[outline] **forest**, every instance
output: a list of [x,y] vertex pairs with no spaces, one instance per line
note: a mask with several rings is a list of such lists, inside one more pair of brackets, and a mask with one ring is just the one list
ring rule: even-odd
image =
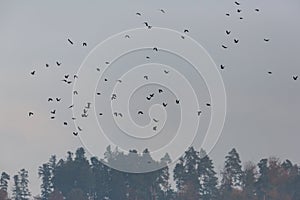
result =
[[[74,152],[67,152],[67,156],[63,159],[59,159],[54,155],[50,157],[48,162],[39,166],[37,172],[41,181],[39,196],[32,196],[29,188],[28,171],[22,168],[17,174],[12,176],[3,171],[0,180],[0,200],[27,200],[31,199],[40,200],[157,200],[300,200],[300,169],[298,165],[293,163],[289,160],[281,161],[277,158],[273,157],[261,159],[257,164],[250,162],[242,163],[239,154],[234,147],[225,157],[225,162],[223,168],[220,172],[216,172],[212,159],[202,150],[198,151],[191,147],[178,159],[173,170],[173,177],[171,177],[168,165],[171,161],[168,153],[158,161],[153,160],[147,148],[141,153],[131,149],[127,155],[117,149],[112,150],[110,146],[107,149],[103,159],[95,157],[88,158],[84,148],[79,148]],[[126,161],[134,167],[138,167],[140,163],[145,161],[160,166],[159,170],[147,173],[125,173],[111,168],[106,164],[119,161],[123,162]],[[11,181],[12,187],[7,187]]]

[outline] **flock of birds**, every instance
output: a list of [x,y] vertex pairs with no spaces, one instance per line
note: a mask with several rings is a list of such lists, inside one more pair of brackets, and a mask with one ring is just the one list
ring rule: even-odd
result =
[[[66,84],[70,85],[77,79],[79,78],[77,74],[74,74],[73,77],[66,73],[61,81]],[[88,117],[88,112],[91,107],[92,102],[87,102],[86,106],[84,107],[82,112],[81,117],[84,118]],[[58,103],[62,101],[62,98],[58,97],[52,98],[54,97],[49,97],[47,102],[56,102]],[[56,116],[56,109],[52,109],[54,110],[50,110],[50,120],[54,120]],[[240,6],[240,2],[236,1],[234,3],[237,7],[236,12],[240,14],[242,13]],[[156,94],[152,93],[145,97],[146,101],[151,101],[152,97],[153,99]],[[73,135],[77,136],[79,132],[84,130],[79,126],[78,126],[76,131],[73,131]],[[185,34],[189,33],[189,29],[183,29],[183,33],[180,37],[185,40]],[[116,117],[123,117],[123,114],[118,112],[113,112],[112,115]],[[151,29],[152,27],[149,22],[145,21],[144,24],[146,28]],[[232,43],[239,44],[239,38],[234,38]],[[112,101],[117,99],[117,94],[112,94],[111,101]],[[32,70],[30,73],[31,77],[36,75],[36,70]],[[139,109],[137,112],[138,115],[143,115],[144,111]],[[29,110],[28,115],[30,117],[34,116],[34,112]],[[174,102],[176,105],[180,104],[180,100],[175,98]],[[168,102],[162,102],[162,107],[168,107]],[[67,40],[70,45],[73,45],[74,43],[69,37]],[[63,64],[59,61],[55,61],[58,68]],[[295,82],[298,78],[298,74],[291,77]],[[195,113],[199,116],[201,115],[202,111],[198,109]],[[171,72],[167,70],[164,70],[161,72],[167,75]],[[145,80],[149,80],[150,77],[147,75],[142,76]],[[157,90],[158,94],[165,92],[161,88]],[[226,35],[230,35],[232,31],[228,30],[225,30]],[[222,49],[228,49],[228,46],[221,44]],[[221,71],[225,69],[225,65],[221,64],[220,67]],[[87,47],[87,42],[82,42],[82,47]],[[166,14],[166,11],[163,9],[158,10],[163,14]],[[153,51],[159,52],[158,47],[153,47]],[[136,12],[136,16],[142,16],[142,12]],[[68,121],[64,121],[63,123],[64,127],[68,125]],[[125,35],[125,39],[131,39],[130,35]],[[268,42],[271,40],[268,38],[264,38],[264,42]],[[228,18],[232,15],[229,13],[224,13]],[[73,95],[78,95],[78,91],[73,91]],[[101,92],[96,92],[96,96],[101,96]],[[153,131],[157,131],[157,126],[153,126]],[[257,8],[253,10],[256,12],[260,12],[261,11]],[[71,105],[67,108],[72,109],[75,105]],[[207,108],[211,106],[210,103],[206,103]],[[48,64],[44,64],[47,68],[51,65]],[[117,82],[122,83],[122,80],[118,79]],[[76,120],[76,118],[72,116],[71,120]],[[272,73],[272,71],[267,72],[270,76]],[[158,119],[153,119],[154,122],[158,122]],[[239,19],[241,20],[244,18],[240,15]],[[146,56],[146,59],[152,59],[148,56]],[[96,71],[100,71],[100,68],[96,68]],[[103,81],[108,82],[107,77]],[[100,116],[104,115],[103,113],[99,113]],[[106,64],[110,64],[107,60]]]

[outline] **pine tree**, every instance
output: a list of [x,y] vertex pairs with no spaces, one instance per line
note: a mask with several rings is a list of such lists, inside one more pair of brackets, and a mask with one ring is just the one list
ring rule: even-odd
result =
[[15,175],[13,178],[14,182],[12,193],[13,199],[16,200],[22,200],[21,187],[20,182],[19,175]]
[[53,187],[52,186],[52,175],[51,168],[49,163],[46,163],[39,167],[38,172],[39,178],[43,179],[42,180],[41,189],[41,194],[42,200],[46,200],[48,199]]
[[5,172],[2,172],[0,180],[0,189],[7,192],[8,184],[9,179],[10,181],[10,176]]
[[216,177],[216,173],[214,170],[213,162],[212,161],[203,149],[201,149],[200,154],[201,156],[200,161],[198,167],[198,171],[200,182],[200,196],[202,200],[214,200],[218,199],[218,187],[217,189],[218,182],[218,178]]
[[31,194],[28,187],[29,182],[28,177],[28,171],[24,169],[21,169],[19,172],[20,181],[19,182],[20,186],[21,200],[29,200],[31,196]]
[[242,184],[243,178],[243,174],[240,157],[235,148],[233,148],[228,154],[225,158],[225,163],[224,168],[222,172],[221,189],[220,187],[221,193],[225,200],[226,199],[230,198],[232,192],[236,189],[240,189],[243,183]]

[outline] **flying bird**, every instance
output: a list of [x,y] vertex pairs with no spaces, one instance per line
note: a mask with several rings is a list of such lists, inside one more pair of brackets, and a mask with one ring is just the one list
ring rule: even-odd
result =
[[237,9],[237,11],[239,14],[242,10],[241,9]]
[[234,43],[238,44],[237,43],[240,41],[238,39],[234,39]]
[[49,64],[45,64],[45,65],[48,69],[49,65]]
[[156,47],[153,48],[154,51],[158,51],[158,48]]
[[230,14],[228,13],[224,14],[227,16],[230,16]]
[[95,93],[98,95],[101,95],[101,93],[99,92]]
[[51,114],[55,114],[56,112],[56,110],[51,110],[50,112]]
[[118,116],[118,113],[116,112],[112,113],[116,116]]
[[72,77],[75,79],[77,78],[78,80],[78,76],[76,74]]
[[268,74],[272,74],[271,70],[270,72],[269,70]]
[[61,101],[61,98],[56,98],[57,103],[58,102]]
[[145,74],[144,79],[148,80],[148,75],[147,77]]
[[69,109],[74,107],[74,104],[73,104],[68,107]]
[[157,130],[157,126],[154,126],[153,129],[153,131],[156,131]]
[[150,59],[150,57],[148,56],[146,56],[146,59]]
[[151,98],[154,97],[154,93],[153,93],[149,95]]
[[65,75],[64,74],[65,79],[68,79],[69,78],[69,74]]
[[225,66],[221,64],[220,67],[222,69],[226,68],[225,67]]
[[206,103],[206,106],[210,107],[212,105],[210,103]]
[[226,34],[229,35],[231,32],[232,31],[226,30]]
[[242,17],[238,18],[242,20],[244,18]]
[[171,71],[165,70],[164,69],[164,73],[167,74]]
[[107,65],[111,63],[107,61],[104,63],[107,64]]
[[78,135],[78,132],[73,132],[73,135],[76,136]]
[[73,43],[69,38],[68,41],[72,46],[73,44]]
[[87,106],[85,107],[86,109],[90,109],[91,103],[89,102],[87,102]]
[[141,16],[141,13],[139,12],[137,12],[136,15]]
[[297,80],[298,78],[298,76],[293,76],[293,80]]
[[48,102],[53,101],[53,98],[50,98],[49,96],[48,101]]
[[257,8],[254,10],[257,12],[259,12],[259,9]]
[[270,39],[266,38],[264,40],[265,42],[269,42]]
[[146,98],[148,101],[151,100],[151,97],[146,97]]
[[56,65],[59,66],[63,63],[56,61]]
[[69,124],[66,122],[62,123],[66,126]]
[[221,46],[225,49],[229,48],[227,46],[223,45]]
[[100,71],[100,68],[96,68],[97,71]]
[[77,126],[78,130],[80,131],[84,130],[79,126]]
[[30,72],[31,75],[35,75],[35,72],[37,71],[34,70]]
[[165,107],[167,106],[167,103],[165,103],[161,104]]
[[99,113],[100,116],[104,115],[102,114],[104,113]]
[[239,6],[241,4],[239,2],[235,1],[235,4]]
[[31,110],[28,114],[29,117],[33,116],[33,114],[34,114]]
[[183,36],[180,37],[183,39],[185,39],[185,37]]
[[197,111],[197,115],[200,116],[200,114],[203,112],[201,111]]
[[184,33],[189,33],[189,31],[190,30],[186,29],[185,28]]
[[161,89],[159,89],[158,92],[161,93],[164,91]]
[[87,43],[85,42],[84,41],[82,45],[84,46],[87,46]]
[[126,36],[124,37],[129,39],[131,37],[128,35],[124,35]]
[[109,80],[106,78],[103,80],[106,82]]
[[153,121],[157,123],[158,122],[160,121],[158,120],[154,118],[153,117]]
[[176,101],[176,104],[179,104],[180,100],[178,99],[176,99],[175,103]]
[[165,14],[165,11],[162,9],[160,9],[161,12]]
[[56,118],[53,116],[50,117],[51,121],[52,120]]

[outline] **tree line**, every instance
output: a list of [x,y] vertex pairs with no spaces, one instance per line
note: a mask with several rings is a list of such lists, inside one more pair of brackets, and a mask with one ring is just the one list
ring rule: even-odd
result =
[[[177,161],[173,171],[173,180],[170,176],[168,165],[171,161],[168,153],[158,161],[153,160],[147,148],[141,154],[135,150],[131,150],[127,155],[117,149],[113,150],[108,146],[103,159],[92,157],[88,160],[84,148],[79,148],[74,152],[67,152],[67,157],[64,159],[57,159],[55,155],[51,156],[48,162],[41,165],[38,169],[38,174],[41,180],[40,191],[40,196],[33,198],[29,190],[28,171],[22,168],[17,174],[12,177],[5,172],[1,172],[0,183],[0,200],[27,200],[31,199],[42,200],[300,200],[300,167],[288,160],[282,161],[274,157],[261,159],[257,164],[248,162],[242,166],[239,154],[234,148],[226,155],[224,165],[219,177],[214,168],[213,162],[204,150],[197,151],[192,147],[187,150],[181,158]],[[160,169],[155,171],[147,173],[127,173],[116,170],[107,166],[116,162],[124,163],[130,167],[139,167],[143,162],[156,165]],[[11,197],[8,197],[8,182],[12,181]],[[174,187],[171,186],[171,182],[175,183]]]

